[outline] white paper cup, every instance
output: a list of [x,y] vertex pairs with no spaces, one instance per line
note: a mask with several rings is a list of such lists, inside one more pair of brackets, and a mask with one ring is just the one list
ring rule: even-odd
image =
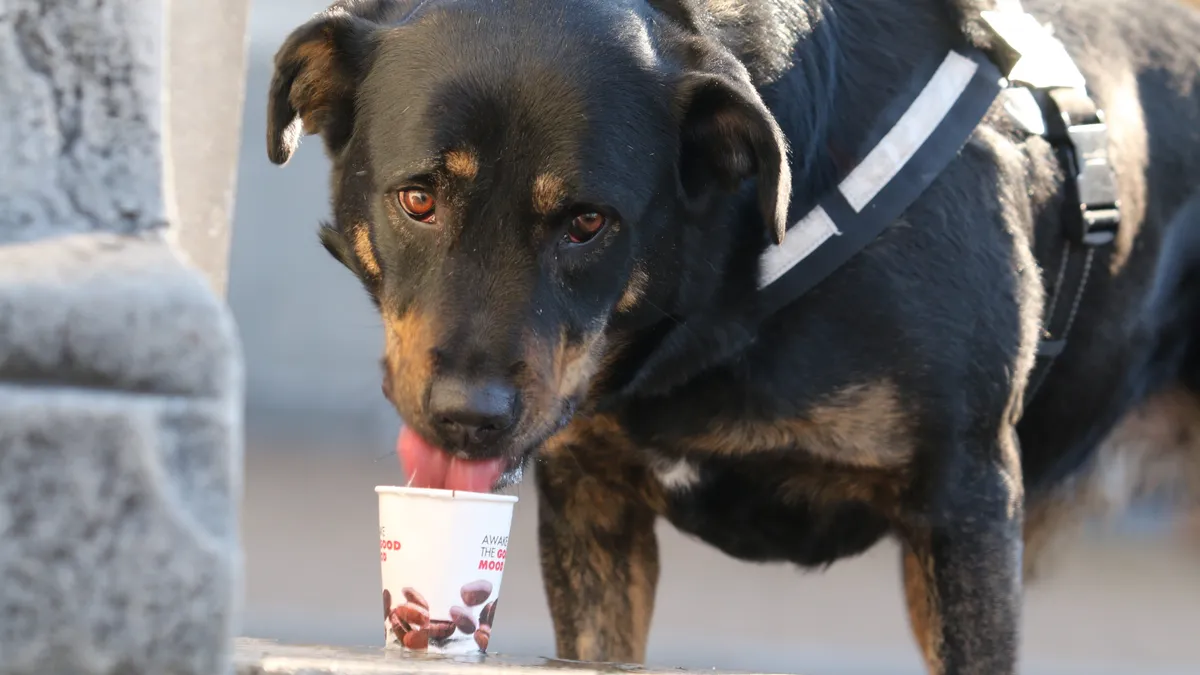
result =
[[515,497],[434,489],[378,486],[382,582],[385,614],[385,643],[388,648],[447,654],[478,654],[486,652],[501,586]]

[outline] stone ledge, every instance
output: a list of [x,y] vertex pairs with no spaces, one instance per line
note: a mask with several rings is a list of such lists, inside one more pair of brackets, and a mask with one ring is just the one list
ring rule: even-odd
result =
[[201,276],[183,265],[171,247],[158,235],[127,236],[90,234],[52,238],[32,243],[0,246],[0,382],[53,387],[75,387],[203,397],[222,397],[241,390],[241,357],[236,330],[228,310],[212,293]]
[[[341,648],[307,645],[285,645],[273,641],[239,637],[235,645],[236,675],[518,675],[550,670],[569,670],[581,673],[637,673],[641,675],[686,675],[700,672],[681,669],[657,669],[635,665],[587,663],[541,658],[517,658],[500,655],[490,655],[486,657],[429,657],[410,656],[381,648]],[[717,671],[704,670],[705,675],[717,675]],[[731,675],[738,671],[721,671],[721,675]]]
[[10,675],[39,675],[53,673],[214,675],[227,672],[240,583],[241,553],[236,515],[241,484],[236,397],[222,402],[98,391],[0,386],[0,617],[0,672]]
[[240,347],[232,318],[198,273],[184,265],[159,233],[130,236],[97,233],[47,238],[32,243],[0,245],[0,672],[4,675],[225,675],[231,671],[232,640],[239,606],[242,558],[237,516],[242,491],[242,376]]

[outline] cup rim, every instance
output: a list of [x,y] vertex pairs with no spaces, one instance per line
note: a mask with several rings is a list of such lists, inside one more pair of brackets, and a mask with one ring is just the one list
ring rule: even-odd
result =
[[518,497],[514,495],[504,495],[432,488],[418,488],[398,486],[379,485],[375,487],[375,492],[379,494],[390,494],[427,497],[452,500],[509,503],[515,503],[519,501]]

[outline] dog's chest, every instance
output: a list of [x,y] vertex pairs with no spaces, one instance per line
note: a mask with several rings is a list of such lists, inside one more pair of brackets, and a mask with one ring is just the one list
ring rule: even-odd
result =
[[862,552],[885,534],[905,488],[915,435],[912,419],[895,384],[879,379],[839,387],[787,412],[761,409],[749,415],[740,406],[727,410],[711,402],[752,398],[749,393],[731,390],[721,393],[693,390],[690,398],[664,400],[625,411],[622,427],[662,491],[665,517],[681,529],[735,557],[758,561],[787,561],[814,567]]
[[665,494],[666,516],[676,527],[737,558],[754,561],[787,561],[806,566],[816,566],[859,553],[876,542],[888,529],[878,507],[871,502],[872,481],[806,468],[787,458],[758,457],[686,459],[679,455],[650,451],[650,472],[661,485]]

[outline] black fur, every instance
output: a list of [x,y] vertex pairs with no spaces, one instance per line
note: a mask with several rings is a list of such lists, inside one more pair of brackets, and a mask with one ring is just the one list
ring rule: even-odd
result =
[[[864,550],[889,533],[904,541],[910,612],[932,673],[1011,673],[1017,658],[1022,507],[1077,473],[1120,418],[1153,393],[1180,385],[1200,394],[1200,97],[1200,17],[1172,0],[1025,0],[1030,12],[1054,25],[1108,116],[1124,211],[1119,240],[1099,254],[1069,343],[1028,409],[1021,407],[1062,242],[1062,169],[1044,140],[1026,136],[997,105],[955,162],[892,228],[811,292],[758,326],[741,310],[754,302],[757,257],[784,223],[795,222],[871,148],[870,123],[909,85],[909,74],[968,43],[1005,59],[977,19],[984,0],[502,0],[377,0],[339,5],[292,35],[278,56],[268,143],[272,160],[283,163],[296,145],[286,132],[305,101],[289,99],[304,43],[324,44],[339,97],[315,123],[333,160],[334,225],[321,233],[327,249],[357,274],[385,314],[434,316],[431,377],[509,378],[525,387],[522,422],[488,449],[441,437],[422,406],[423,380],[392,399],[408,425],[459,455],[510,456],[514,467],[551,441],[541,463],[543,552],[586,559],[591,541],[605,540],[608,555],[640,550],[614,582],[602,566],[547,566],[560,655],[578,658],[640,658],[645,636],[624,632],[618,599],[569,598],[562,585],[642,584],[658,573],[643,517],[649,509],[740,559],[820,566]],[[549,395],[535,354],[581,346],[596,373],[582,390]],[[572,485],[642,523],[624,539],[580,517]],[[438,226],[420,227],[396,210],[395,192],[415,184],[438,196]],[[597,209],[613,223],[587,245],[564,243],[564,228],[575,214]],[[538,208],[532,187],[544,173],[560,178],[564,201],[548,213]],[[881,438],[909,451],[901,464],[870,464],[864,457]],[[382,274],[371,278],[351,241],[364,225]],[[477,161],[473,176],[451,175],[443,153],[466,148]],[[673,465],[693,471],[684,490],[654,480]],[[696,339],[707,347],[707,360],[681,362],[678,347]],[[581,466],[610,466],[609,476],[586,485]],[[793,431],[773,436],[746,428],[783,422]]]

